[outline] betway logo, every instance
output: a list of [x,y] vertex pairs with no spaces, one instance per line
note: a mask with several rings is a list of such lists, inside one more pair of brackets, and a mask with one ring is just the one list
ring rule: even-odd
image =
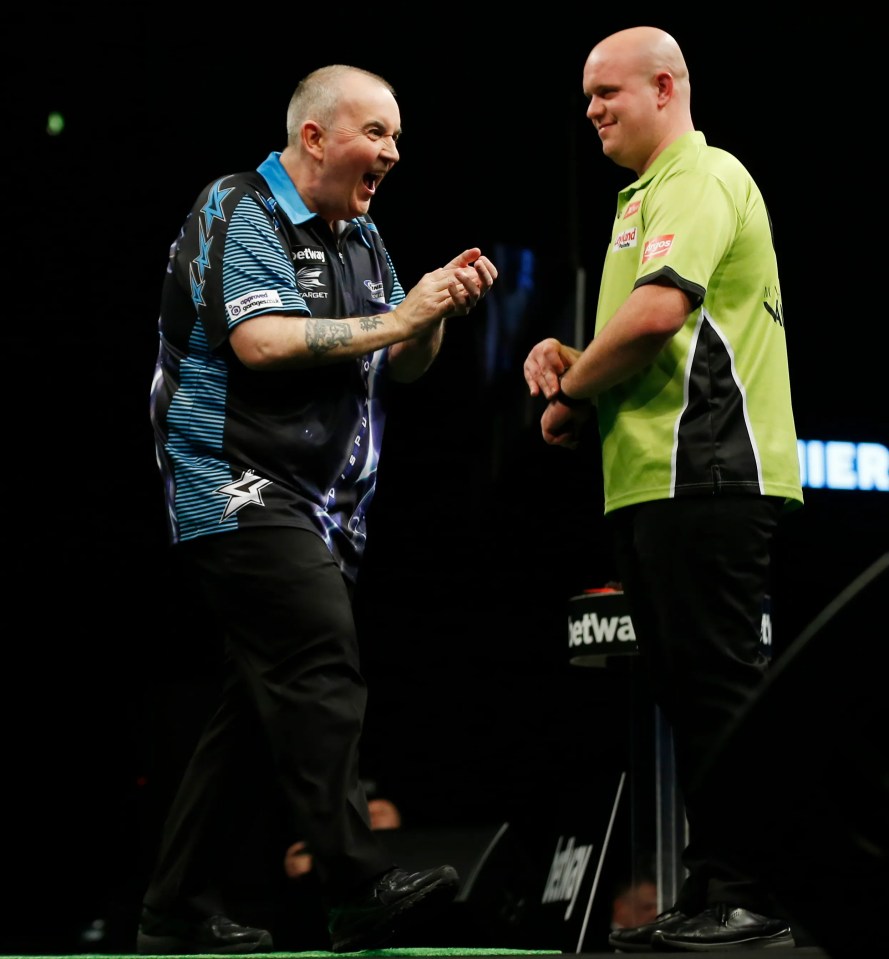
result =
[[635,642],[636,638],[630,615],[606,617],[600,617],[595,613],[584,613],[581,619],[573,619],[569,617],[568,625],[569,635],[569,648],[573,647],[606,644],[617,642]]
[[569,838],[566,846],[562,850],[562,836],[557,841],[556,849],[541,902],[546,903],[564,901],[569,903],[563,918],[567,921],[571,916],[593,848],[593,845],[574,847],[575,840],[573,836]]
[[324,251],[308,248],[304,248],[300,250],[294,251],[293,256],[294,260],[308,260],[326,262],[326,257]]

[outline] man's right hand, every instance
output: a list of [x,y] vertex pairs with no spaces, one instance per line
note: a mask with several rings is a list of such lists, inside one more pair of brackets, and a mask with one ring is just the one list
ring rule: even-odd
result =
[[577,350],[572,350],[553,337],[543,340],[534,346],[524,362],[523,371],[525,379],[532,397],[542,395],[549,400],[558,393],[560,386],[560,378],[571,366],[579,354]]
[[497,278],[498,271],[491,261],[481,254],[480,248],[471,248],[466,250],[443,267],[425,274],[407,294],[403,302],[395,308],[395,313],[406,327],[405,337],[413,336],[448,316],[465,316],[486,294]]

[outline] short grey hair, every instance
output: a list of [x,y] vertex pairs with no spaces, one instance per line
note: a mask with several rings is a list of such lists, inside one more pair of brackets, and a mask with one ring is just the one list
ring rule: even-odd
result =
[[341,81],[350,74],[359,74],[377,81],[395,97],[395,92],[390,83],[380,76],[370,71],[357,67],[340,64],[334,64],[317,69],[306,76],[299,82],[291,98],[287,111],[286,124],[288,145],[295,143],[302,125],[307,119],[313,119],[323,126],[329,126],[335,115],[341,96]]

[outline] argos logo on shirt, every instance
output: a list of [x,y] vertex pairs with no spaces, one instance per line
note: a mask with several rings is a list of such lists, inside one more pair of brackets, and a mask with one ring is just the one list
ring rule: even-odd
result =
[[613,241],[612,252],[616,252],[637,246],[637,241],[638,227],[633,227],[617,234]]
[[656,237],[646,242],[643,249],[642,262],[644,263],[653,258],[665,256],[670,252],[675,235],[671,234]]

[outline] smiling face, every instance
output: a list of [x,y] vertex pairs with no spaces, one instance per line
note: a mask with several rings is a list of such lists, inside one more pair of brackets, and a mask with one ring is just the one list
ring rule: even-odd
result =
[[371,78],[356,73],[342,78],[339,102],[331,121],[320,133],[321,165],[315,197],[319,213],[329,221],[350,219],[368,212],[370,202],[383,178],[400,158],[396,144],[401,131],[400,113],[394,95],[382,85]]
[[641,174],[673,139],[693,128],[689,108],[688,71],[675,39],[655,28],[639,27],[618,32],[597,44],[589,54],[583,70],[583,90],[589,101],[586,113],[598,132],[604,153],[617,164]]
[[583,90],[589,101],[586,114],[598,131],[604,154],[620,166],[630,168],[638,174],[644,170],[661,136],[658,121],[658,83],[633,56],[601,46],[594,49],[586,61],[583,76]]

